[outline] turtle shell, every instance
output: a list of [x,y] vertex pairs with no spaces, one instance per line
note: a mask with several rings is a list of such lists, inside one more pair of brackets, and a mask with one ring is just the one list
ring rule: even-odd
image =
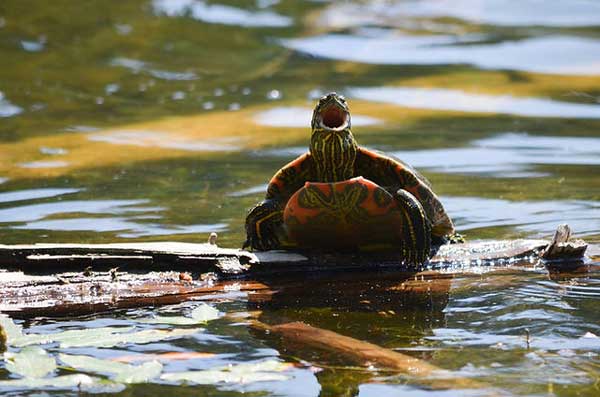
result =
[[345,181],[329,183],[306,182],[304,186],[292,195],[285,208],[283,218],[288,239],[299,246],[310,248],[361,248],[375,245],[379,248],[386,246],[392,247],[401,244],[402,219],[397,202],[390,193],[375,183],[362,177],[357,177]]

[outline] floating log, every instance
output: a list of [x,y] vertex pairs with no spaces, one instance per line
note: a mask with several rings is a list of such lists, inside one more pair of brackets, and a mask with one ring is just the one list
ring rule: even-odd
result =
[[[144,243],[101,244],[45,244],[23,245],[0,245],[0,267],[10,270],[43,273],[71,270],[80,271],[89,266],[93,266],[95,270],[106,270],[116,265],[122,270],[190,270],[201,273],[214,272],[223,277],[233,277],[237,275],[277,274],[298,271],[342,271],[354,269],[372,270],[379,268],[392,268],[396,270],[415,271],[414,267],[403,264],[400,256],[395,253],[341,253],[276,251],[252,252],[236,249],[221,248],[214,244],[204,244],[169,242],[150,242]],[[587,245],[580,240],[550,244],[548,240],[520,240],[476,241],[466,243],[442,245],[424,267],[434,269],[451,266],[503,265],[525,258],[536,260],[544,259],[542,255],[547,255],[554,261],[571,261],[583,258]]]
[[226,280],[218,282],[211,280],[182,281],[179,272],[152,272],[143,274],[98,272],[92,272],[86,275],[82,273],[62,273],[49,276],[33,276],[18,272],[0,273],[0,311],[16,318],[31,318],[40,316],[63,317],[92,314],[117,309],[175,304],[202,296],[207,296],[232,291],[254,291],[269,290],[268,286],[256,281],[242,281]]
[[[238,249],[221,248],[214,244],[203,244],[163,242],[149,243],[0,245],[0,274],[0,311],[9,312],[21,317],[48,316],[65,316],[94,313],[113,309],[176,303],[201,295],[217,293],[235,289],[262,293],[261,297],[255,295],[256,299],[267,299],[272,292],[263,282],[285,278],[294,278],[299,273],[315,275],[339,275],[354,271],[388,271],[406,274],[407,278],[421,270],[403,264],[400,257],[393,253],[359,253],[287,252],[283,251],[251,252]],[[496,269],[541,263],[546,252],[553,251],[553,271],[557,270],[556,263],[580,263],[588,245],[581,241],[568,242],[567,239],[541,240],[479,241],[441,246],[425,266],[424,270],[438,270],[446,274],[461,274],[481,271],[482,266]],[[413,293],[448,290],[449,281],[433,283],[428,280],[402,283],[396,288]]]

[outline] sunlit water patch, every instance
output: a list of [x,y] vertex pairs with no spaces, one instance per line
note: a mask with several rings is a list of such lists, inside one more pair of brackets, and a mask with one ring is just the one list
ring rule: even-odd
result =
[[362,88],[351,88],[347,91],[349,96],[370,101],[389,103],[405,107],[414,108],[440,110],[449,110],[467,112],[480,112],[517,115],[521,116],[536,117],[585,118],[600,118],[600,104],[582,104],[563,102],[547,99],[522,97],[475,94],[457,90],[438,88],[389,87],[366,87]]
[[0,184],[4,183],[9,180],[8,178],[0,177]]
[[118,232],[115,236],[125,238],[135,238],[147,236],[167,236],[181,234],[202,234],[214,232],[220,232],[226,230],[228,225],[224,223],[208,224],[182,225],[166,225],[148,222],[147,220],[157,218],[154,216],[140,216],[124,218],[122,217],[100,218],[88,218],[82,217],[71,219],[57,219],[29,222],[24,225],[13,226],[14,229],[31,230],[72,231],[107,232]]
[[[312,114],[312,109],[300,107],[277,107],[258,113],[255,117],[255,121],[261,125],[277,127],[304,127],[309,128]],[[352,114],[351,119],[352,126],[364,126],[380,124],[382,121],[376,118],[371,117],[358,114]]]
[[[377,34],[362,35],[356,34],[333,34],[281,41],[286,47],[321,58],[359,62],[371,64],[415,65],[469,64],[485,69],[508,69],[544,73],[583,75],[600,75],[600,41],[592,39],[572,36],[545,36],[495,43],[467,44],[458,42],[458,38],[453,36],[413,36],[381,31]],[[560,57],[556,56],[556,50],[560,49]]]
[[21,113],[24,110],[20,107],[15,105],[8,101],[8,100],[0,90],[0,117],[9,117],[14,116]]
[[43,146],[39,148],[40,153],[54,156],[63,155],[68,153],[68,150],[62,148],[52,147],[47,147]]
[[40,188],[38,189],[31,189],[25,190],[4,192],[0,192],[0,203],[11,202],[44,198],[48,198],[57,196],[61,196],[67,194],[71,194],[79,192],[84,189],[72,188]]
[[253,195],[261,193],[266,193],[268,184],[260,184],[262,185],[253,186],[249,188],[232,192],[227,195],[230,197],[241,197]]
[[179,137],[168,133],[151,131],[124,130],[112,132],[93,134],[88,136],[89,141],[104,142],[120,145],[131,145],[145,147],[155,147],[184,150],[189,151],[237,151],[242,148],[235,143],[239,143],[240,139],[235,137],[229,138],[214,138],[210,140],[196,140],[183,137]]
[[516,2],[508,0],[412,0],[410,1],[378,1],[334,3],[323,11],[319,18],[320,25],[335,27],[375,26],[379,25],[392,26],[397,26],[409,18],[441,18],[448,17],[460,19],[475,23],[505,26],[550,26],[557,27],[598,26],[600,22],[600,5],[596,2],[588,0],[557,1],[543,2],[543,12],[539,12],[541,4],[539,0],[524,0]]
[[600,233],[600,202],[577,200],[520,201],[511,201],[499,199],[490,199],[474,197],[443,197],[442,201],[447,211],[455,222],[459,230],[483,229],[497,227],[513,227],[518,230],[524,231],[533,237],[549,237],[556,229],[559,224],[566,223],[579,235],[592,235]]
[[228,25],[233,25],[247,27],[286,27],[292,25],[293,21],[291,18],[281,15],[271,11],[251,11],[231,6],[219,4],[208,4],[204,1],[198,0],[154,0],[153,5],[155,13],[175,17],[188,16],[203,22]]
[[[128,238],[134,238],[148,236],[186,234],[199,234],[224,231],[229,226],[225,223],[178,225],[160,223],[162,207],[143,206],[149,200],[63,200],[58,202],[41,203],[4,208],[0,208],[0,228],[24,230],[75,231],[104,232],[117,232],[117,237]],[[75,193],[77,189],[34,189],[27,191],[0,193],[0,202],[17,201],[30,199],[55,197]],[[64,216],[69,214],[91,214],[96,216],[80,216],[76,217]]]
[[159,79],[171,81],[186,81],[199,79],[196,73],[188,71],[184,72],[178,72],[153,68],[148,63],[134,59],[120,57],[113,59],[110,63],[111,66],[124,67],[136,74],[142,72]]
[[21,45],[24,50],[28,52],[39,52],[43,50],[45,46],[45,42],[43,41],[37,41],[21,40]]
[[49,216],[55,216],[58,214],[83,213],[94,214],[116,214],[135,213],[154,212],[164,210],[160,207],[140,206],[149,202],[147,200],[63,200],[62,201],[45,203],[33,204],[0,209],[0,222],[5,223],[16,223],[37,221]]
[[583,165],[600,165],[600,138],[568,137],[548,137],[514,133],[507,133],[472,142],[471,147],[392,152],[392,154],[413,166],[417,168],[446,173],[479,174],[496,177],[527,177],[542,176],[546,174],[535,171],[535,165],[540,164]]
[[30,162],[20,163],[19,166],[23,168],[30,168],[34,169],[39,168],[57,168],[66,167],[70,164],[69,163],[65,161],[32,161],[34,162]]

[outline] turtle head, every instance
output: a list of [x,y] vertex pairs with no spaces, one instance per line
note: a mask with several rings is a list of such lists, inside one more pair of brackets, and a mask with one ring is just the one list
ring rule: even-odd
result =
[[339,131],[346,129],[350,129],[350,114],[348,105],[344,97],[334,92],[328,94],[321,97],[313,112],[312,123],[311,123],[313,131],[316,129]]
[[349,108],[344,97],[333,92],[321,97],[314,110],[311,124],[312,130],[310,150],[315,166],[317,182],[334,182],[346,180],[354,176],[354,164],[356,155],[357,145],[351,132],[351,125]]

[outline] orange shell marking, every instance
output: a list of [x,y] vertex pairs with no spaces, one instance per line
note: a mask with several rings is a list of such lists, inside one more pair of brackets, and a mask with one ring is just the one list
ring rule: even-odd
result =
[[308,182],[289,199],[284,211],[284,222],[289,239],[300,246],[308,248],[352,248],[370,245],[399,245],[402,231],[402,218],[395,199],[379,185],[361,177],[357,177],[342,182],[328,183]]

